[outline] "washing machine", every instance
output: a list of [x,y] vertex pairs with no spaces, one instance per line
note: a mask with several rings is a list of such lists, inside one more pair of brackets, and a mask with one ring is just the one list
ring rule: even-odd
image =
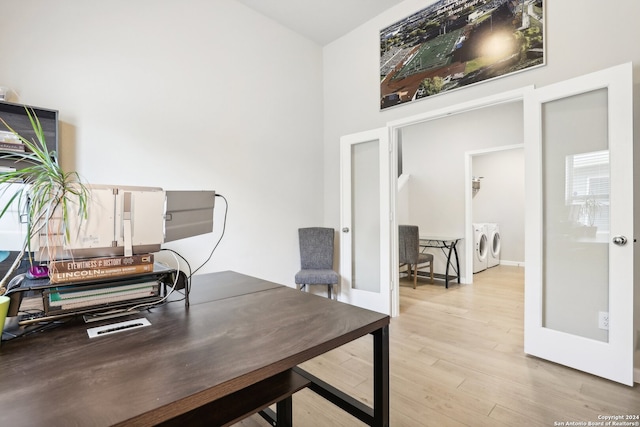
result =
[[494,267],[500,264],[501,240],[499,225],[495,223],[486,223],[485,226],[486,233],[488,241],[489,250],[488,251],[488,268]]
[[473,223],[474,233],[474,245],[473,268],[473,273],[477,273],[486,270],[488,267],[488,240],[486,232],[486,228],[484,223]]

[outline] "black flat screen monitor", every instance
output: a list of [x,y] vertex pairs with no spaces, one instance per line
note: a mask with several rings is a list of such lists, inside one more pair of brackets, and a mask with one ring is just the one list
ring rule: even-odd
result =
[[[58,150],[58,111],[54,110],[1,101],[0,102],[0,117],[16,132],[30,141],[38,141],[28,116],[26,108],[28,108],[34,112],[40,122],[44,132],[47,149],[51,152]],[[2,167],[7,167],[16,169],[20,169],[24,166],[14,160],[4,159],[0,159],[0,172]],[[8,130],[4,124],[0,121],[0,131],[6,131]]]

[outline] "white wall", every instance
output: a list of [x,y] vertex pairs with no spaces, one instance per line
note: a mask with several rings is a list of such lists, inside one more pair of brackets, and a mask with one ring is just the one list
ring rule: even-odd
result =
[[[27,2],[1,0],[2,22],[0,29],[0,84],[20,94],[12,100],[59,110],[61,122],[61,162],[66,169],[77,169],[89,183],[158,186],[169,190],[212,189],[224,195],[229,202],[226,234],[212,259],[202,271],[234,270],[291,285],[299,264],[297,227],[323,224],[322,48],[232,0],[178,2],[169,0],[113,0],[105,2],[31,0]],[[194,268],[205,260],[221,232],[224,202],[216,199],[216,233],[166,245],[182,252]]]

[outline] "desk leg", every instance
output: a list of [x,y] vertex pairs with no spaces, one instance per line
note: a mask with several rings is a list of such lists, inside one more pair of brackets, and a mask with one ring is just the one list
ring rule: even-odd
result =
[[280,401],[276,405],[276,427],[293,427],[292,412],[292,398],[290,395],[289,397]]
[[456,263],[457,283],[460,284],[460,272],[459,259],[457,249],[457,243],[458,241],[457,240],[453,242],[453,250],[455,255]]
[[373,337],[373,408],[337,389],[329,384],[298,367],[294,367],[293,371],[312,381],[308,388],[368,425],[376,427],[389,427],[389,326],[387,325],[371,333]]
[[293,427],[293,415],[292,417],[293,407],[292,396],[289,396],[281,400],[276,403],[276,412],[269,408],[265,408],[257,413],[271,425],[277,427]]
[[389,427],[389,326],[387,325],[373,333],[374,339],[374,364],[373,368],[374,382],[373,398],[374,402],[374,421],[373,425],[379,427]]
[[[447,259],[445,275],[445,287],[448,288],[449,280],[449,270],[450,266],[452,250],[455,246],[456,245],[450,244],[449,244],[448,248]],[[446,242],[443,243],[446,245]]]

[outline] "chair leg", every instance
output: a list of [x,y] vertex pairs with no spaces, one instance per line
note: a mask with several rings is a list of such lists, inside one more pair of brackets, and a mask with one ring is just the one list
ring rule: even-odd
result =
[[407,267],[406,273],[407,271],[407,276],[410,280],[412,272],[411,265],[412,264],[405,264]]
[[332,299],[332,285],[330,284],[326,285],[328,286],[328,298],[331,299]]
[[414,281],[413,288],[416,289],[417,285],[417,269],[418,265],[417,262],[414,266],[414,273],[413,271]]
[[431,282],[433,285],[434,281],[434,273],[433,262],[430,262],[430,276]]

